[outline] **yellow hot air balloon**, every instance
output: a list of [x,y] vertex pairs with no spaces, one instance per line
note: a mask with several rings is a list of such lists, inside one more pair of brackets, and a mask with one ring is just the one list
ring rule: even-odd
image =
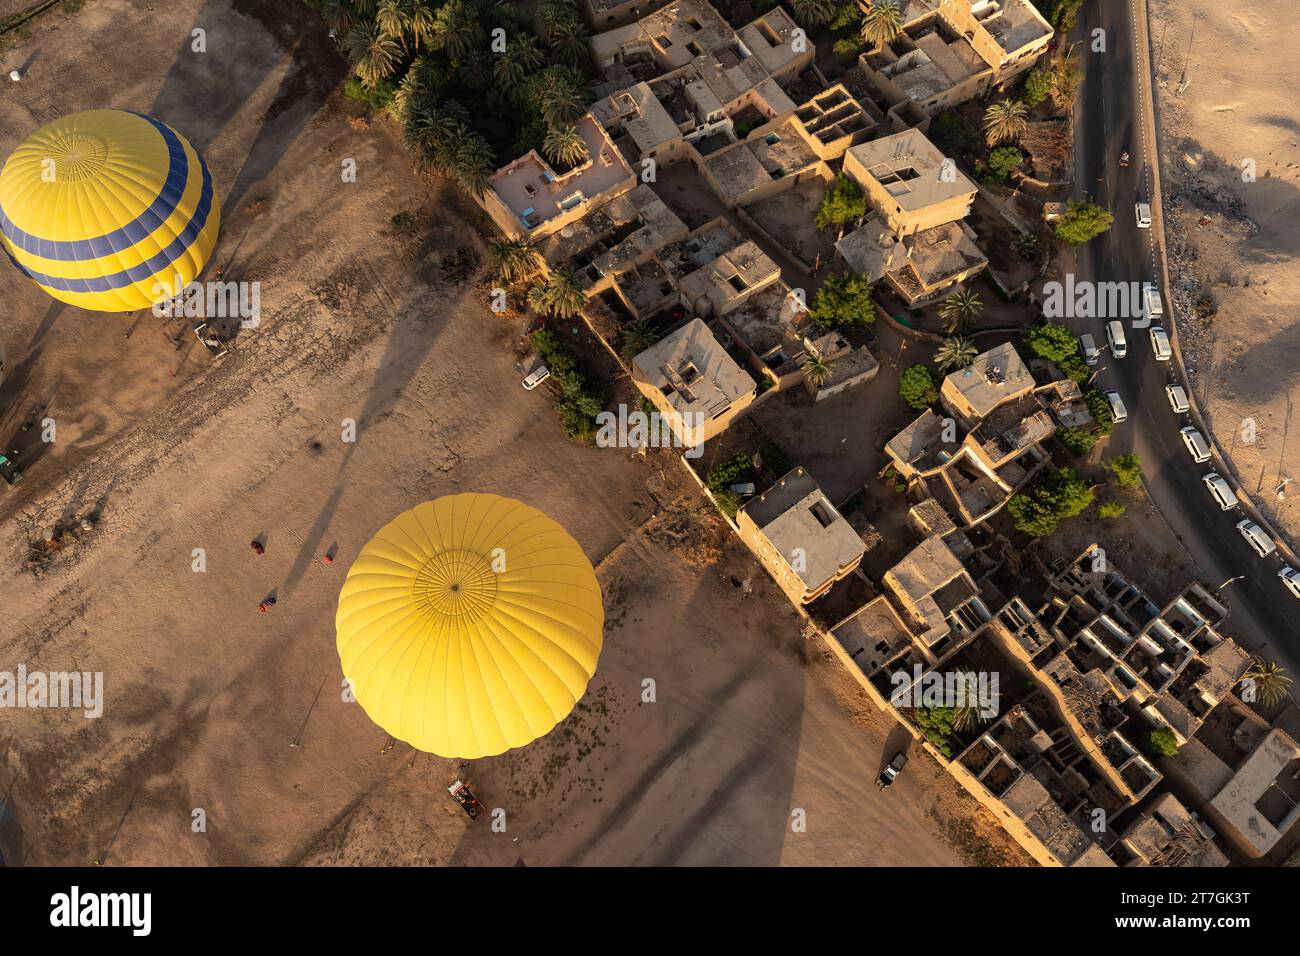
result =
[[41,128],[13,151],[0,172],[0,228],[6,253],[18,268],[54,298],[89,310],[122,312],[149,307],[199,277],[215,245],[220,223],[219,206],[210,172],[194,148],[172,128],[152,117],[121,110],[94,110],[67,115]]
[[603,603],[595,572],[578,543],[554,520],[520,501],[489,494],[463,493],[427,502],[397,516],[370,540],[350,568],[341,591],[336,618],[336,641],[344,672],[364,712],[391,736],[439,756],[468,759],[498,754],[544,735],[571,712],[594,674],[603,639]]

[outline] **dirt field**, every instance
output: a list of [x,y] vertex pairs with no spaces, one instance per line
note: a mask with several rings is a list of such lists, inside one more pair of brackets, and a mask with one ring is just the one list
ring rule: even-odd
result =
[[[521,390],[513,346],[520,329],[493,318],[466,283],[442,278],[440,259],[463,245],[481,252],[481,215],[452,192],[417,180],[388,127],[347,122],[352,108],[330,92],[341,73],[318,26],[291,2],[153,4],[98,0],[73,17],[46,17],[5,54],[4,68],[40,53],[19,90],[0,102],[0,153],[51,116],[110,102],[172,121],[204,151],[223,201],[223,237],[215,255],[229,275],[262,281],[262,326],[216,369],[197,353],[181,368],[165,322],[146,315],[126,339],[126,320],[52,308],[11,268],[0,269],[0,335],[21,378],[5,400],[12,416],[47,398],[60,437],[0,508],[0,590],[6,603],[0,669],[103,671],[106,701],[97,721],[66,710],[8,710],[0,727],[0,852],[10,864],[515,863],[943,864],[1026,860],[933,763],[920,757],[885,795],[872,782],[902,734],[819,649],[804,642],[786,600],[674,470],[678,464],[567,443],[546,395]],[[572,531],[598,568],[607,603],[607,643],[595,681],[574,716],[532,748],[464,767],[395,745],[343,696],[332,626],[339,583],[362,544],[397,511],[460,489],[512,494],[546,511]],[[97,528],[38,577],[20,568],[29,542],[63,514],[95,512]],[[442,789],[458,775],[472,780],[487,806],[506,811],[506,832],[468,823]],[[208,30],[205,60],[187,51],[193,25]],[[342,183],[339,162],[356,158],[358,182]],[[393,229],[396,213],[414,212],[416,229]],[[655,703],[641,702],[644,679],[655,680]],[[356,420],[357,441],[343,441],[344,420]],[[256,609],[268,594],[279,600],[270,615]]]
[[[1295,536],[1300,533],[1299,489],[1293,484],[1282,501],[1273,492],[1284,479],[1300,479],[1300,448],[1292,419],[1300,326],[1300,118],[1294,92],[1300,85],[1300,65],[1294,56],[1292,20],[1261,0],[1225,5],[1196,0],[1151,0],[1152,33],[1158,65],[1157,100],[1167,206],[1173,205],[1169,229],[1171,279],[1182,316],[1204,292],[1217,302],[1217,316],[1208,322],[1186,321],[1180,326],[1196,389],[1243,484],[1255,495],[1255,501]],[[1257,436],[1253,443],[1242,442],[1240,424],[1253,418]]]

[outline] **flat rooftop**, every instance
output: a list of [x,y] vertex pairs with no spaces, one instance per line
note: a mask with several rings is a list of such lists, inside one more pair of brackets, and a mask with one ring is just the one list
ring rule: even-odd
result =
[[965,568],[942,539],[931,535],[885,574],[885,583],[912,604],[918,604],[922,599],[939,591],[965,573]]
[[981,0],[972,4],[972,12],[1003,50],[1010,55],[1052,35],[1053,29],[1028,0]]
[[911,645],[910,634],[898,614],[883,596],[878,596],[832,629],[832,634],[864,673],[870,676],[900,652]]
[[644,380],[661,390],[674,410],[682,414],[699,414],[701,422],[725,411],[740,398],[756,391],[756,383],[728,354],[702,319],[696,318],[635,357],[633,364]]
[[[866,550],[860,537],[823,494],[819,486],[803,468],[797,467],[762,494],[748,501],[741,510],[761,531],[792,568],[808,590],[815,590],[858,562]],[[802,549],[805,558],[802,569],[790,560],[796,549]]]
[[953,198],[975,195],[977,185],[957,168],[951,166],[948,177],[942,175],[945,156],[918,130],[908,130],[849,147],[846,153],[845,171],[859,180],[863,169],[903,210],[915,210]]
[[586,163],[560,175],[534,150],[504,167],[491,177],[489,184],[493,191],[526,228],[534,229],[574,206],[607,192],[633,176],[632,171],[595,117],[587,112],[575,126],[587,147],[589,158]]
[[949,374],[943,381],[943,389],[953,391],[965,398],[979,418],[983,418],[1009,398],[1034,387],[1034,379],[1012,343],[1008,342],[980,354],[969,367]]

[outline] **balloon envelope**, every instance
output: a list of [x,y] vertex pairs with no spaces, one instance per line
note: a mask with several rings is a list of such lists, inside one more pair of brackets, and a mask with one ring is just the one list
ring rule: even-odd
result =
[[547,733],[571,712],[593,676],[603,641],[603,604],[594,570],[579,545],[560,525],[533,507],[497,495],[468,493],[441,497],[397,516],[374,536],[351,566],[341,591],[336,618],[336,641],[344,672],[361,707],[383,730],[421,750],[447,757],[477,758],[525,745]]
[[174,296],[177,288],[198,278],[216,243],[220,220],[219,206],[209,169],[191,145],[170,127],[153,118],[122,110],[93,110],[65,116],[41,128],[13,151],[0,171],[0,234],[10,261],[54,298],[82,308],[100,311],[133,311]]

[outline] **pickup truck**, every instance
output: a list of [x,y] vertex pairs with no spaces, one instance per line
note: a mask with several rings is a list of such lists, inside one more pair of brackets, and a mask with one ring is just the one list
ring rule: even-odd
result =
[[881,773],[878,779],[878,788],[882,790],[892,784],[906,764],[907,760],[907,755],[903,752],[899,752],[884,769]]

